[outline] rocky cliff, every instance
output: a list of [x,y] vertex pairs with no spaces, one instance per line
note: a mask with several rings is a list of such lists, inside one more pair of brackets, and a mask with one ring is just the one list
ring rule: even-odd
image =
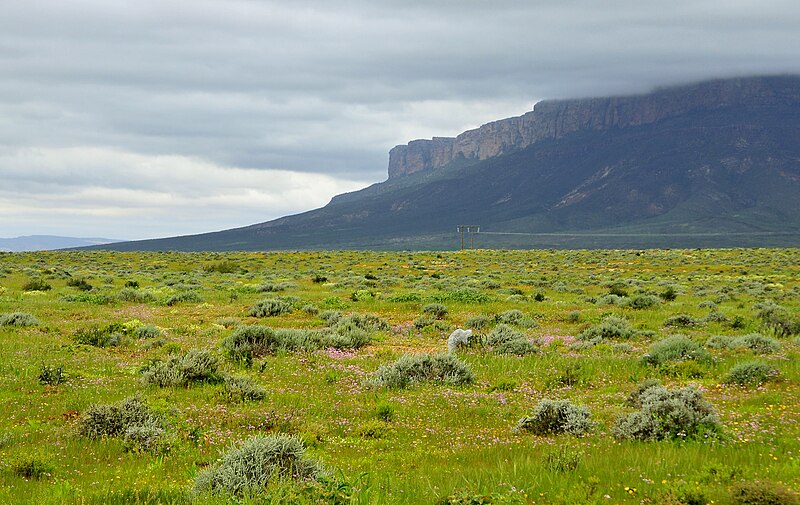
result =
[[800,103],[800,87],[795,76],[771,76],[709,81],[685,86],[662,89],[645,95],[538,102],[532,111],[521,116],[495,121],[453,137],[435,137],[431,140],[415,140],[406,145],[395,146],[389,153],[388,175],[390,179],[425,170],[441,168],[461,158],[468,160],[483,160],[522,149],[543,140],[560,138],[584,130],[606,130],[640,126],[697,111],[706,111],[733,105],[754,106],[786,106]]

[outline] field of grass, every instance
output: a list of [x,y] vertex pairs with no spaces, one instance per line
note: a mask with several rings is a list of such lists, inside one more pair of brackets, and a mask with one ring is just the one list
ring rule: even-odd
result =
[[[60,252],[0,254],[0,503],[566,503],[795,503],[800,480],[800,249],[732,249],[710,250],[216,253],[148,253]],[[292,480],[275,470],[264,488],[241,493],[199,491],[204,476],[251,436],[284,434],[303,441],[306,456],[323,466],[315,478]],[[712,406],[719,423],[712,429],[642,441],[619,435],[618,419],[637,410],[626,399],[646,379],[658,379],[668,391],[693,385]],[[472,380],[455,380],[453,375],[396,388],[378,374],[404,355],[444,354],[453,329],[471,327],[474,335],[452,353],[471,373]],[[585,406],[591,414],[591,429],[584,433],[533,433],[513,428],[545,398]],[[103,431],[101,409],[114,409],[136,397],[155,424]],[[662,357],[652,344],[680,334],[699,346],[692,354]],[[241,348],[231,344],[255,326],[269,327],[270,346]],[[520,338],[508,349],[497,343],[498,324]],[[732,368],[754,362],[761,375],[731,374]],[[628,331],[604,333],[603,324]]]

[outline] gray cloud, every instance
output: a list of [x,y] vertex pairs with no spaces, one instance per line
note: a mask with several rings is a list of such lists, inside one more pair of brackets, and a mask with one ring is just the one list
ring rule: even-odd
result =
[[[41,0],[4,5],[0,33],[0,188],[12,187],[20,165],[44,178],[60,160],[35,156],[35,152],[62,153],[82,150],[84,160],[100,155],[104,163],[136,169],[126,156],[191,160],[191,182],[206,180],[205,174],[250,169],[281,171],[272,174],[306,173],[308,177],[342,184],[319,185],[330,191],[384,178],[388,148],[415,138],[455,134],[490,120],[524,113],[539,99],[640,92],[658,86],[706,78],[761,73],[800,72],[800,5],[794,1],[678,0],[667,3],[635,0],[509,1],[268,1],[229,0],[159,1],[72,1]],[[59,188],[78,188],[99,180],[108,191],[135,188],[142,182],[126,173],[89,162],[79,175],[61,172],[29,197],[57,201]],[[216,226],[243,225],[306,209],[297,201],[294,207],[256,207],[234,214]],[[0,223],[0,235],[53,231],[25,213],[26,203],[15,200],[15,224]],[[164,233],[204,231],[192,225],[183,230],[182,206],[175,204],[159,218],[177,223]],[[83,235],[101,235],[109,226],[86,218]],[[168,184],[182,181],[154,179],[147,182],[148,191],[169,192]],[[142,237],[160,234],[155,229],[130,222],[130,232]],[[320,202],[332,196],[314,188]],[[10,197],[0,197],[0,204],[9,209]]]

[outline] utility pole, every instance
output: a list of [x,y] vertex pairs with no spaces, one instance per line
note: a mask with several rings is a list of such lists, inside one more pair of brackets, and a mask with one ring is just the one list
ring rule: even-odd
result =
[[464,250],[465,246],[464,235],[465,233],[469,233],[470,237],[470,249],[474,249],[474,238],[475,234],[480,232],[480,225],[458,225],[457,230],[460,235],[461,246],[461,250]]

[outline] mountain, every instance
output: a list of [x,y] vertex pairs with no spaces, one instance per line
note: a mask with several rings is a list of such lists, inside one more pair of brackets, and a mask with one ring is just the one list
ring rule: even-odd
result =
[[125,250],[411,249],[459,248],[458,224],[480,225],[480,232],[474,238],[476,247],[538,248],[800,246],[800,76],[764,76],[710,81],[657,90],[643,95],[539,102],[525,115],[493,122],[457,136],[414,141],[391,149],[387,180],[356,192],[339,195],[323,208],[242,228],[198,235],[115,244],[103,248]]
[[119,242],[119,240],[100,238],[81,238],[41,235],[34,235],[32,236],[24,236],[12,238],[0,238],[0,251],[7,252],[19,252],[30,251],[51,250],[86,246],[107,244],[115,242]]

